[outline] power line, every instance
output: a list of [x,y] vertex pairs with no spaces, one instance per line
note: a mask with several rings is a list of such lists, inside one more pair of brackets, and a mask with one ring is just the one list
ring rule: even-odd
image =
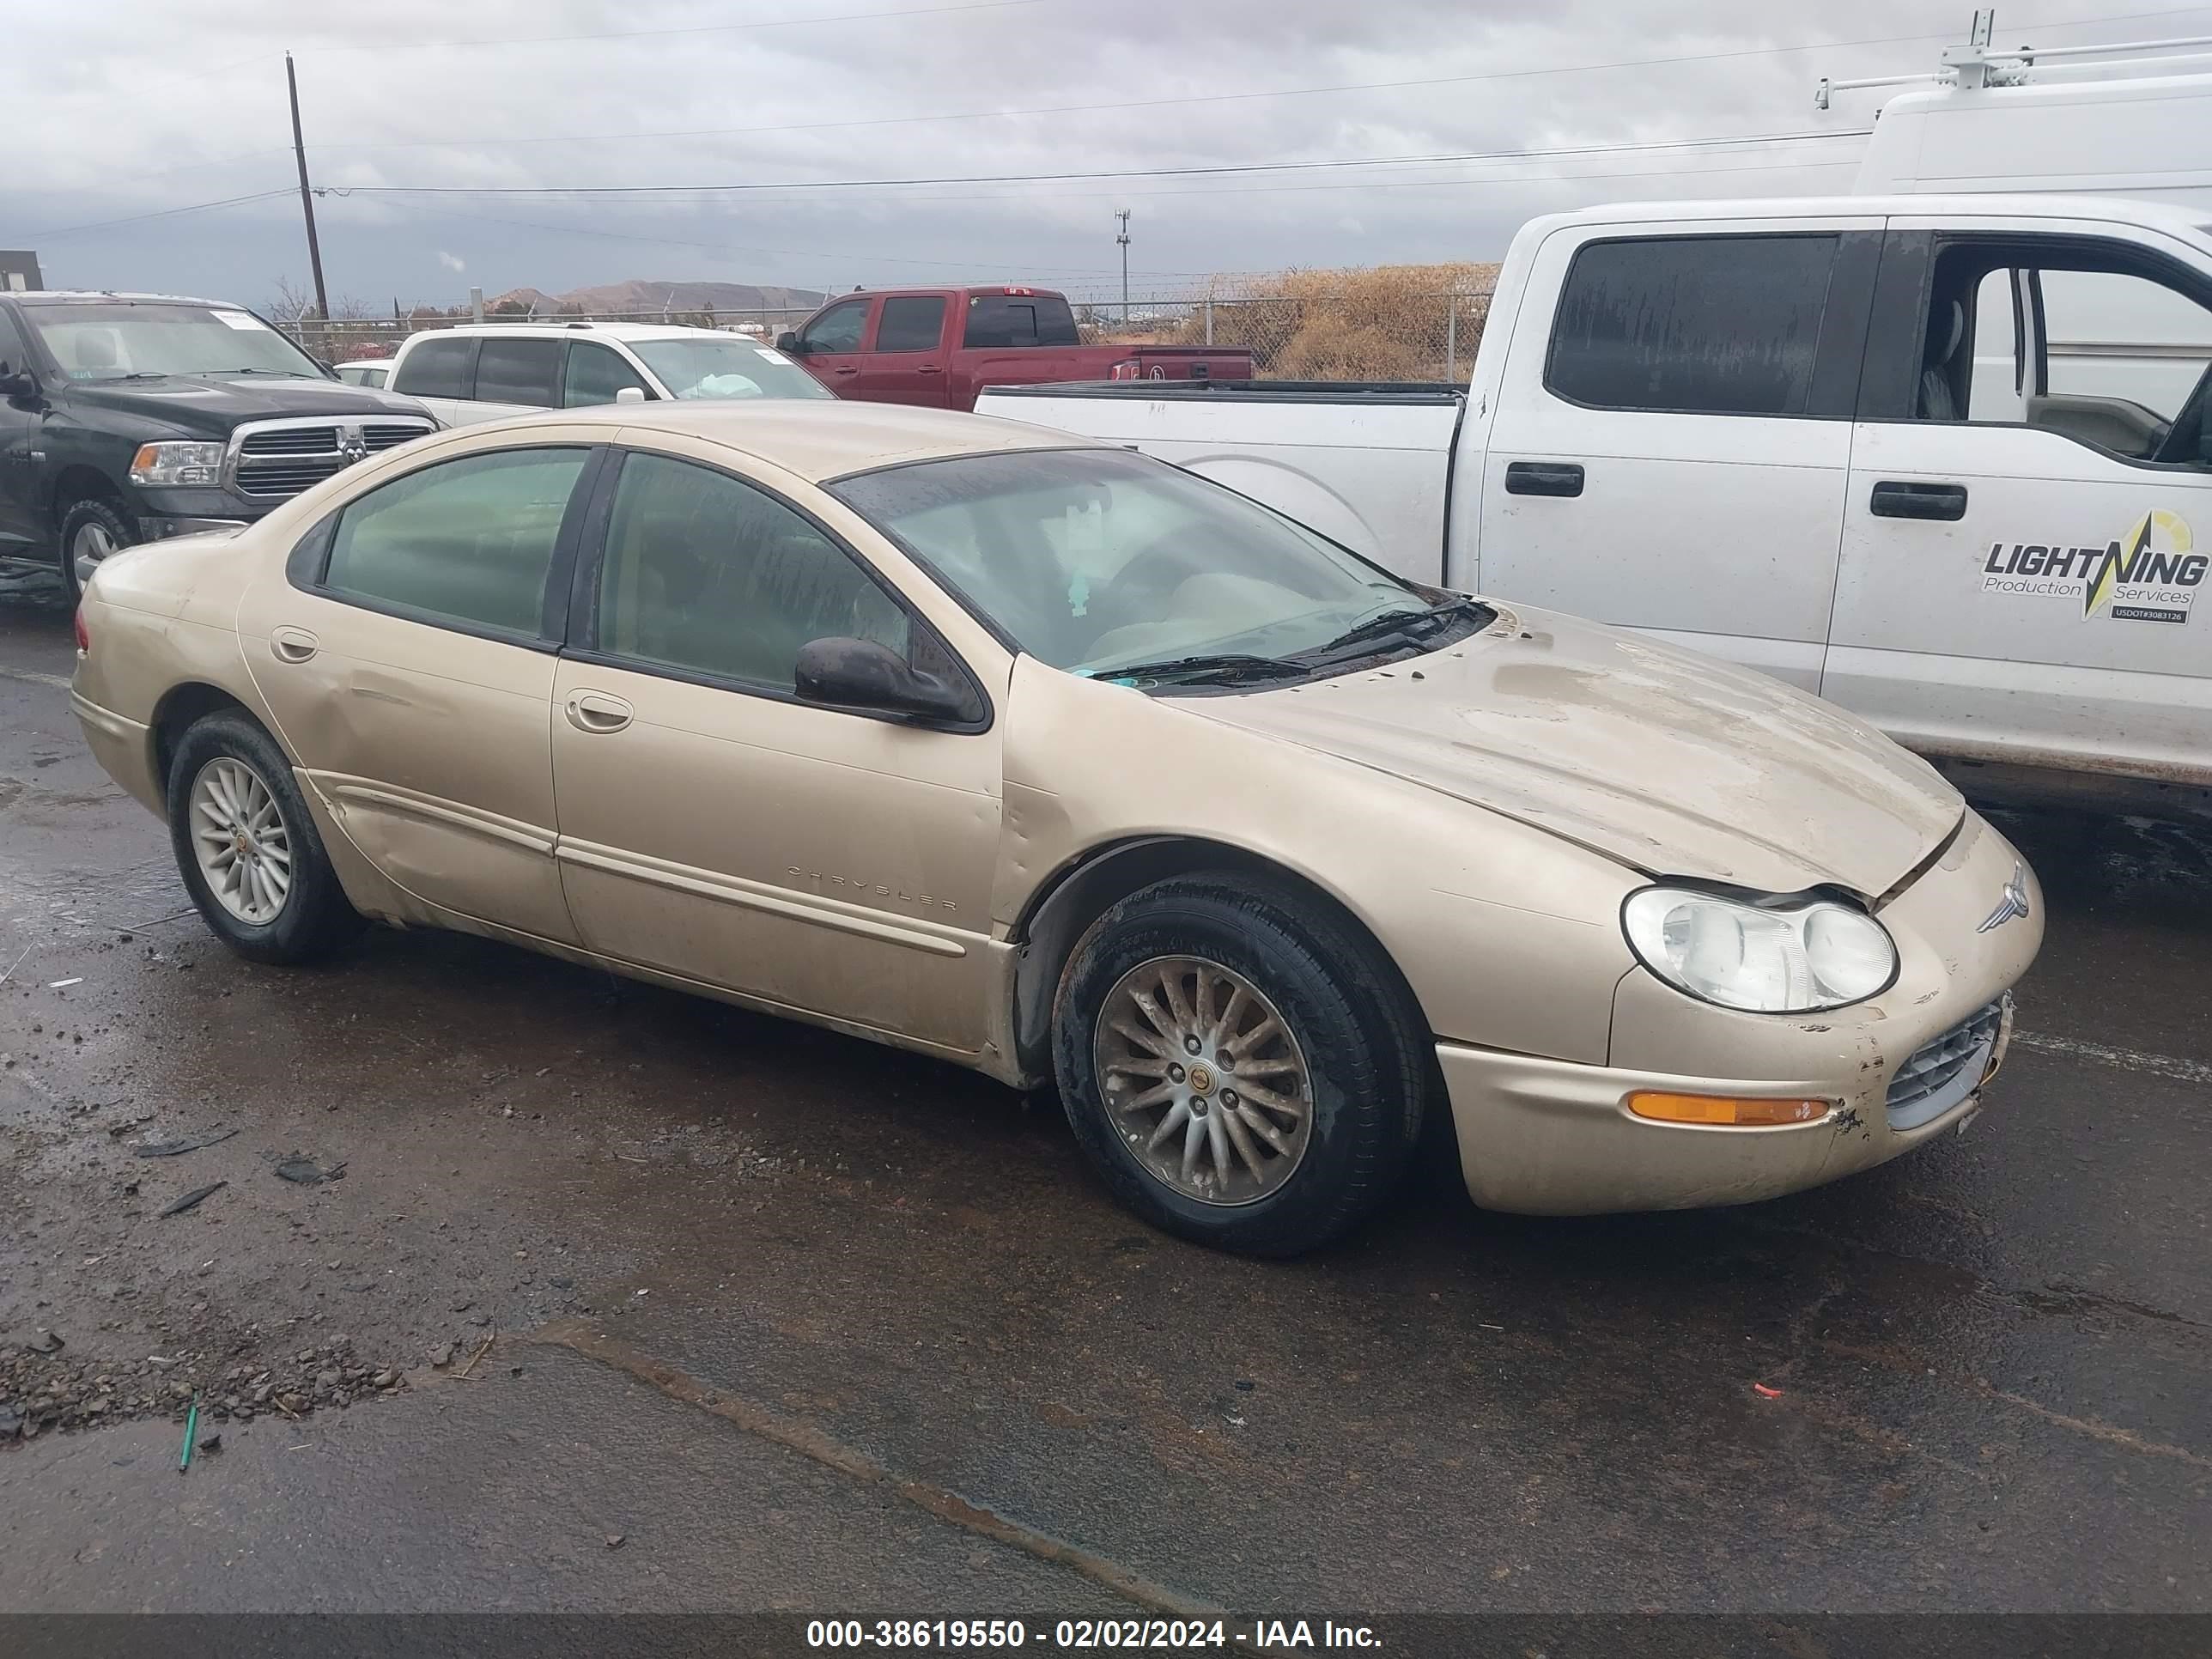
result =
[[268,191],[163,210],[86,224],[31,232],[31,235],[45,241],[77,234],[265,200],[289,194],[290,185]]
[[[766,124],[745,126],[514,137],[478,137],[401,141],[337,141],[323,147],[361,151],[618,142],[648,139],[732,137],[775,132],[835,131],[1046,115],[1103,112],[1377,91],[1419,89],[1531,77],[1740,60],[1753,58],[1952,39],[1950,33],[1898,35],[1572,64],[1547,65],[1453,76],[1196,94],[1133,100],[946,112],[822,122]],[[2150,19],[2212,9],[2212,6],[2199,5],[2115,16],[2057,21],[2033,27],[2059,28]]]
[[1868,137],[1872,129],[1840,129],[1671,140],[1411,156],[1343,158],[1292,162],[1223,164],[1152,168],[1120,168],[1074,172],[887,179],[819,179],[703,185],[362,185],[347,187],[351,194],[503,196],[665,196],[866,188],[903,188],[947,185],[1075,182],[1113,179],[1235,175],[1346,168],[1450,164],[1595,154],[1647,153],[1689,149],[1784,143]]
[[997,10],[1065,3],[1061,0],[960,0],[957,3],[905,9],[810,15],[723,24],[550,35],[488,37],[426,41],[383,41],[301,49],[300,56],[313,56],[435,49],[468,49],[491,46],[609,41],[745,32],[857,21],[876,21]]

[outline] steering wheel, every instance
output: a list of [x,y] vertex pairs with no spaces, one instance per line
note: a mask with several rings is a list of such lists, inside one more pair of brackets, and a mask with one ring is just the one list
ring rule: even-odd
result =
[[2212,404],[2212,364],[2209,364],[2157,448],[2148,459],[2154,464],[2203,465],[2212,465],[2212,444],[2208,444],[2208,404]]

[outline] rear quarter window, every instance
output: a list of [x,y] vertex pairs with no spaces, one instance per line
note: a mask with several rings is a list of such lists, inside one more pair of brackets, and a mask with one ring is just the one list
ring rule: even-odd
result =
[[392,390],[404,394],[466,400],[472,396],[477,342],[473,337],[424,340],[410,349],[393,376]]
[[1556,396],[1600,409],[1784,416],[1806,413],[1838,238],[1828,234],[1613,240],[1589,244],[1577,252],[1562,289],[1547,358],[1545,384]]

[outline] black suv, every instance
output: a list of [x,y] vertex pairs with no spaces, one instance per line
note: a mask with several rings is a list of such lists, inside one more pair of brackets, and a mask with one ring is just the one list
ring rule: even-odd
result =
[[73,601],[93,566],[118,547],[177,535],[238,528],[354,461],[436,429],[437,422],[416,401],[343,382],[258,315],[223,302],[155,295],[35,291],[0,295],[0,563],[29,562],[59,569]]

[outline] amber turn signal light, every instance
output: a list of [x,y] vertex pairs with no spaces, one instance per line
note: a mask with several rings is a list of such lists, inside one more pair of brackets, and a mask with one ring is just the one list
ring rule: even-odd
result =
[[1804,1098],[1739,1097],[1638,1091],[1627,1097],[1628,1109],[1635,1115],[1658,1121],[1727,1127],[1776,1127],[1811,1123],[1826,1115],[1832,1107],[1827,1100]]

